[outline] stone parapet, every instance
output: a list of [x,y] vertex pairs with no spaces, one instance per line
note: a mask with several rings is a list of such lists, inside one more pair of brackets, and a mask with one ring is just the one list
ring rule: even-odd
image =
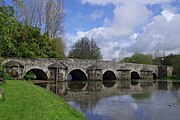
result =
[[11,74],[11,75],[17,79],[23,79],[26,74],[30,71],[33,71],[37,78],[37,80],[47,80],[45,79],[54,80],[58,82],[61,81],[65,81],[69,78],[69,74],[71,74],[73,70],[74,72],[73,77],[77,79],[85,77],[88,80],[103,80],[103,75],[107,72],[105,71],[110,71],[114,74],[116,79],[119,80],[128,80],[133,78],[131,77],[133,72],[137,73],[139,75],[138,79],[152,79],[154,75],[160,78],[173,75],[172,74],[173,69],[172,67],[162,66],[153,65],[139,64],[131,63],[115,62],[99,60],[77,59],[43,59],[44,58],[39,59],[35,59],[15,58],[7,58],[2,63],[5,67],[4,66],[4,71]]

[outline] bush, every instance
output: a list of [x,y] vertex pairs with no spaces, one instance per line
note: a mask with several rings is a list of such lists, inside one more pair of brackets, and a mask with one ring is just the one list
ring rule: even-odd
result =
[[17,78],[12,77],[10,74],[6,73],[4,73],[4,78],[3,76],[4,80],[15,80]]
[[174,76],[169,76],[165,79],[174,80],[180,80],[180,76],[176,75],[172,75]]
[[0,78],[4,79],[4,83],[5,81],[6,80],[13,80],[17,79],[13,77],[9,74],[2,71],[0,71]]

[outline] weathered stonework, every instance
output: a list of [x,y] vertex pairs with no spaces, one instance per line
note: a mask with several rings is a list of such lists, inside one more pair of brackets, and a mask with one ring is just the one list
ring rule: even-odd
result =
[[3,84],[5,80],[2,78],[0,78],[0,84]]
[[91,80],[102,80],[103,78],[102,74],[103,70],[101,65],[91,65],[91,66],[87,68],[88,79]]
[[20,78],[20,77],[23,72],[24,66],[20,63],[17,61],[11,60],[9,61],[5,64],[4,65],[5,70],[4,68],[5,72],[6,72],[12,75],[12,76],[18,78],[16,79]]
[[125,70],[119,69],[121,70],[117,70],[117,79],[120,80],[127,80],[131,79],[130,70],[127,70],[123,69]]
[[167,76],[172,76],[173,72],[173,67],[171,66],[167,66]]
[[153,79],[153,71],[149,71],[141,70],[140,73],[140,78],[143,79]]
[[49,79],[51,79],[57,81],[58,82],[67,80],[66,79],[67,68],[63,63],[59,62],[61,63],[54,63],[48,66],[49,72],[50,72]]
[[92,60],[82,59],[84,60],[76,59],[65,59],[61,60],[55,59],[36,59],[8,58],[3,61],[4,66],[6,66],[4,70],[5,72],[9,72],[10,73],[15,77],[19,79],[22,79],[27,72],[33,69],[34,69],[38,76],[39,75],[40,75],[39,79],[46,79],[58,81],[63,81],[67,80],[68,76],[69,73],[74,70],[78,70],[83,72],[87,79],[88,80],[103,80],[103,75],[106,71],[110,71],[115,74],[116,78],[116,79],[121,80],[126,79],[131,79],[131,72],[135,72],[139,75],[141,79],[151,79],[153,78],[153,74],[157,75],[157,77],[170,76],[172,75],[172,68],[170,67],[162,66],[164,67],[159,67],[156,65],[152,65],[136,64],[130,63],[114,62],[99,60]]
[[90,82],[89,82],[86,88],[88,91],[98,91],[102,89],[102,81],[92,81]]

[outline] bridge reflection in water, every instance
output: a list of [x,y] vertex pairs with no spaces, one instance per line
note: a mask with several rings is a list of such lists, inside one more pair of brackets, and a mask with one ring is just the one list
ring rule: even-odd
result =
[[47,84],[46,87],[48,89],[64,98],[67,102],[75,108],[84,112],[88,119],[89,120],[147,120],[153,120],[151,119],[158,120],[158,119],[165,120],[176,120],[180,119],[180,113],[179,115],[180,107],[180,82],[164,81],[163,80],[154,82],[150,81],[144,81],[136,80],[137,85],[133,84],[131,80],[117,81],[119,80],[113,80],[105,81],[83,81],[84,86],[81,84],[76,83],[76,86],[72,87],[70,86],[69,82],[60,82],[55,84],[51,83]]

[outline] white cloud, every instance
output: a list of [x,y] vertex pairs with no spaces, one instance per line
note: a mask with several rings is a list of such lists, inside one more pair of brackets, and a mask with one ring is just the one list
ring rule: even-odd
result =
[[129,2],[129,3],[122,6],[123,5],[117,5],[114,11],[114,16],[112,24],[109,29],[112,35],[121,36],[128,36],[132,34],[138,26],[143,25],[151,14],[151,12],[143,5],[132,2]]
[[[179,51],[180,45],[180,26],[178,26],[180,23],[180,14],[175,14],[171,12],[170,8],[161,12],[161,15],[155,16],[153,20],[149,22],[149,18],[152,17],[152,12],[145,6],[148,4],[154,4],[167,3],[173,0],[81,0],[81,3],[86,4],[90,4],[95,5],[93,4],[101,5],[114,4],[113,17],[112,21],[106,17],[104,21],[104,26],[94,28],[88,31],[78,31],[76,38],[80,38],[85,36],[90,38],[93,37],[94,39],[101,48],[104,59],[112,59],[116,58],[117,59],[129,56],[130,55],[135,52],[152,52],[156,50],[164,50],[168,52],[173,51]],[[137,27],[144,31],[138,34]],[[94,14],[92,18],[97,19],[97,16]]]
[[83,4],[87,4],[88,2],[88,4],[97,5],[103,5],[103,6],[108,4],[112,4],[116,5],[120,3],[125,4],[131,2],[145,4],[151,4],[166,3],[173,1],[171,0],[81,0],[82,5]]
[[95,11],[89,15],[88,18],[92,20],[96,20],[100,18],[104,15],[104,11]]
[[120,0],[81,0],[81,3],[84,4],[88,3],[93,5],[97,4],[95,5],[103,5],[112,4],[116,4],[120,2]]
[[86,36],[87,37],[93,37],[100,47],[101,48],[104,59],[111,59],[117,58],[117,59],[123,56],[123,57],[127,57],[125,55],[126,52],[126,55],[129,55],[123,48],[133,43],[133,41],[128,41],[130,35],[132,35],[137,27],[145,23],[151,14],[145,6],[141,4],[137,4],[133,2],[128,2],[129,4],[120,5],[116,5],[114,10],[113,12],[114,16],[112,21],[110,21],[107,17],[104,21],[105,25],[101,27],[95,28],[88,31],[78,31],[77,34],[78,38]]
[[169,22],[173,19],[174,15],[174,14],[168,11],[165,10],[161,12],[162,16],[164,16],[167,20]]
[[71,44],[72,46],[78,39],[76,35],[74,35],[66,33],[65,37],[66,41],[64,42],[66,42],[66,46],[65,55],[68,56],[68,54],[71,48]]
[[95,28],[89,31],[85,32],[79,31],[77,34],[77,38],[80,38],[85,36],[91,38],[93,38],[101,49],[103,56],[104,59],[112,59],[121,58],[120,53],[123,54],[123,58],[124,56],[125,58],[128,53],[121,48],[123,48],[128,46],[129,45],[129,41],[127,44],[127,39],[117,37],[113,36],[112,35],[108,33],[107,28],[99,27],[100,28]]
[[104,11],[100,10],[101,11],[96,10],[95,11],[91,13],[88,15],[84,15],[82,12],[78,11],[75,15],[75,19],[80,20],[96,20],[102,18],[104,14]]
[[[153,23],[148,25],[143,33],[137,38],[137,42],[135,43],[127,49],[131,52],[135,51],[140,52],[148,52],[158,50],[163,50],[169,52],[179,51],[180,49],[180,25],[179,27],[180,21],[180,14],[175,14],[168,12],[168,15],[166,14],[167,12],[163,11],[161,15],[154,17]],[[171,17],[172,16],[174,17]]]
[[129,39],[136,40],[139,34],[140,33],[135,33],[129,37]]

